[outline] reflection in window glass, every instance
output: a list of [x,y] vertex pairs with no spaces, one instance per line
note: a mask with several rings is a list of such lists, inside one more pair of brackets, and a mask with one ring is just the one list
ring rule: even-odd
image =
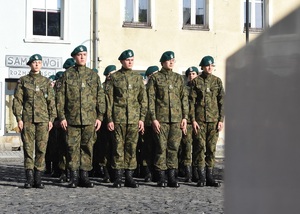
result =
[[148,18],[148,0],[139,0],[139,22],[147,22]]
[[196,24],[203,25],[204,23],[204,17],[205,11],[204,4],[204,0],[197,0],[196,3]]
[[126,0],[125,9],[125,22],[132,22],[134,21],[133,6],[133,0]]
[[14,91],[17,84],[17,81],[11,82],[10,80],[9,82],[5,82],[5,133],[19,133],[19,131],[15,116],[13,115],[12,106],[14,94]]
[[190,25],[191,23],[191,18],[190,20],[191,14],[191,0],[183,0],[183,24],[186,25]]

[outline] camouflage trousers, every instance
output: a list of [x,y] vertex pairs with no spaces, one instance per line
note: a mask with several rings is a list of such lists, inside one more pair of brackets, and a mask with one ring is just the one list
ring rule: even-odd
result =
[[133,170],[137,168],[136,150],[139,134],[138,128],[138,124],[115,124],[115,129],[112,133],[112,168],[115,169],[126,169]]
[[217,127],[218,122],[211,122],[207,123],[205,122],[201,122],[197,124],[199,124],[200,128],[197,133],[194,137],[193,146],[193,166],[197,166],[198,167],[203,168],[206,166],[210,168],[214,168],[215,157],[216,145],[218,140],[219,134]]
[[96,140],[96,134],[94,125],[77,126],[69,125],[68,126],[66,134],[66,138],[68,150],[68,157],[69,161],[68,166],[71,171],[74,171],[80,169],[85,171],[89,171],[92,170],[93,147],[94,144]]
[[179,162],[181,166],[191,166],[192,162],[192,151],[193,135],[192,124],[187,124],[187,133],[186,135],[182,134],[182,137],[180,145],[179,158]]
[[182,135],[182,131],[180,128],[180,123],[173,123],[169,124],[165,123],[160,123],[160,134],[155,134],[155,139],[156,143],[155,154],[154,166],[156,170],[178,169],[178,151]]
[[22,131],[21,136],[23,142],[24,158],[24,165],[25,169],[35,169],[39,171],[44,171],[45,167],[45,157],[48,140],[49,133],[48,130],[48,122],[44,123],[38,123],[24,122],[24,126]]

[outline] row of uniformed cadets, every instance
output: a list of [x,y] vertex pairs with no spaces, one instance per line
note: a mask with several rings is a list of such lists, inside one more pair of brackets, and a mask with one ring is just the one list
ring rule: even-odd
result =
[[[127,106],[122,110],[110,109],[115,107],[117,99],[133,91],[123,92],[122,87],[128,89],[136,88],[143,81],[140,77],[130,78],[134,60],[134,54],[132,50],[126,50],[118,57],[122,65],[121,69],[117,70],[115,65],[106,66],[104,73],[106,79],[102,86],[106,95],[106,105],[109,115],[104,115],[100,129],[97,133],[97,138],[90,155],[93,166],[89,176],[103,176],[103,182],[113,182],[113,187],[122,187],[122,177],[125,170],[125,186],[136,188],[139,184],[132,178],[134,170],[143,175],[146,181],[156,181],[159,187],[178,187],[177,174],[179,167],[179,175],[184,176],[184,182],[198,182],[196,186],[219,186],[219,182],[213,179],[212,171],[214,164],[214,156],[218,134],[223,126],[223,103],[224,91],[221,80],[211,74],[214,66],[214,59],[208,55],[201,60],[200,65],[203,70],[202,74],[198,77],[199,71],[194,65],[186,70],[187,84],[184,83],[183,78],[172,71],[175,61],[175,54],[171,50],[163,53],[160,60],[162,66],[160,70],[158,66],[149,66],[145,74],[148,80],[144,93],[140,88],[136,98],[132,98],[140,104],[132,109],[139,113],[138,118],[139,127],[131,128],[139,133],[138,138],[128,138],[119,132],[130,132],[122,127],[122,123],[116,119],[125,108],[125,115],[120,115],[123,117],[129,114]],[[84,171],[79,175],[69,166],[70,154],[66,134],[67,126],[63,127],[61,119],[55,118],[54,127],[50,132],[46,158],[46,173],[51,169],[54,177],[59,177],[59,182],[70,182],[68,187],[75,187],[79,185],[87,187],[93,187],[93,183],[88,179]],[[71,54],[73,58],[66,60],[63,67],[66,69],[79,66],[73,56],[86,51],[86,46],[77,46]],[[205,100],[209,100],[208,106],[213,107],[210,111],[216,115],[214,120],[206,122],[203,116],[196,115],[206,106]],[[61,87],[63,72],[59,72],[50,78],[59,84],[53,87]],[[168,99],[168,103],[161,113],[167,114],[168,120],[159,115],[160,102]],[[173,122],[171,118],[175,116],[171,114],[180,114],[181,120]],[[149,103],[143,116],[142,109],[143,102]],[[171,113],[171,105],[178,105],[177,112]],[[201,79],[198,85],[191,81],[197,77]],[[81,174],[84,182],[77,181]],[[196,116],[192,117],[188,114],[192,111]],[[199,127],[200,121],[205,129]],[[118,90],[125,93],[117,94]],[[189,94],[190,106],[187,100]],[[27,181],[25,186],[30,186]],[[192,109],[190,104],[195,105]],[[178,99],[178,103],[173,99]],[[114,110],[117,114],[113,115]]]

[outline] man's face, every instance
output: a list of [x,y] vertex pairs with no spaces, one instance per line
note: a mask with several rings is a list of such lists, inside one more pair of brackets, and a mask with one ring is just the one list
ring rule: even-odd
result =
[[36,60],[34,61],[30,64],[31,70],[32,71],[35,73],[41,72],[40,71],[40,70],[42,66],[42,61],[40,60]]
[[133,67],[134,61],[134,57],[131,57],[124,60],[121,60],[122,67],[126,69],[132,69]]
[[81,52],[77,53],[74,57],[74,58],[76,62],[76,64],[83,66],[86,64],[87,58],[87,52]]
[[197,78],[197,73],[195,72],[190,72],[188,76],[188,80],[190,81],[194,79],[196,76]]
[[162,63],[162,66],[166,69],[168,70],[173,69],[175,63],[175,59],[171,59],[169,60],[168,60]]
[[213,71],[215,66],[212,64],[211,64],[207,66],[202,66],[202,69],[204,73],[208,74],[212,74]]

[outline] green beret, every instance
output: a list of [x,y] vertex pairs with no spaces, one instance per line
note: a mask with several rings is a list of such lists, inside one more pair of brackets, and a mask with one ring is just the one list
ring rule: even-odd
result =
[[155,72],[159,71],[159,67],[157,66],[151,66],[149,67],[148,67],[145,73],[145,74],[147,77]]
[[80,52],[87,52],[87,50],[86,46],[82,45],[77,46],[72,52],[71,55],[72,57],[79,53]]
[[188,76],[190,72],[197,72],[195,73],[199,74],[199,71],[197,67],[191,66],[193,67],[190,67],[186,70],[185,75]]
[[49,79],[52,81],[55,81],[56,80],[56,76],[55,75],[51,75],[50,77],[49,75]]
[[67,69],[75,65],[75,62],[73,58],[69,58],[64,62],[63,67],[65,69]]
[[98,69],[94,68],[92,70],[97,73],[98,73]]
[[173,51],[167,51],[163,53],[160,59],[160,62],[164,62],[168,60],[170,60],[176,57],[175,56],[175,55]]
[[28,63],[27,61],[27,65],[29,65],[34,61],[38,60],[42,60],[42,56],[39,54],[35,54],[30,57]]
[[128,50],[123,51],[119,57],[118,60],[125,60],[126,59],[134,56],[134,52],[132,50],[128,49]]
[[206,56],[204,57],[203,57],[199,65],[202,66],[207,66],[211,64],[214,64],[214,58],[210,56]]
[[63,75],[64,73],[64,71],[60,71],[56,73],[56,80],[60,79]]
[[104,71],[103,75],[107,76],[108,74],[114,71],[116,71],[116,66],[114,65],[110,65],[106,67]]

